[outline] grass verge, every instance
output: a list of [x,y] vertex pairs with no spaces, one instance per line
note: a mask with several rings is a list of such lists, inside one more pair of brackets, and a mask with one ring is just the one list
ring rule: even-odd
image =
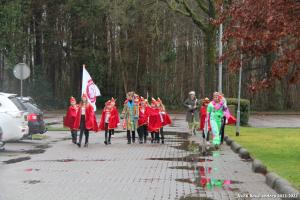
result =
[[267,166],[268,171],[272,171],[276,173],[289,181],[296,189],[300,190],[300,128],[264,128],[242,127],[240,131],[240,136],[236,137],[235,134],[235,127],[231,126],[226,126],[226,134],[245,148],[250,152],[251,156],[260,160]]

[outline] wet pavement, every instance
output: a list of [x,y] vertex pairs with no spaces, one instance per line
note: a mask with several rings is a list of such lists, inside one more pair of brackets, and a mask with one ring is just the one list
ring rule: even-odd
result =
[[127,145],[124,131],[116,133],[112,140],[112,145],[104,146],[103,133],[91,133],[89,147],[80,149],[71,143],[70,134],[66,132],[47,132],[47,139],[34,141],[29,140],[6,144],[6,152],[0,152],[0,200],[46,200],[61,199],[80,200],[84,199],[93,200],[97,199],[106,200],[146,199],[171,200],[176,199],[185,200],[208,199],[252,199],[245,196],[256,195],[277,194],[264,183],[265,177],[260,174],[254,174],[251,170],[251,162],[243,160],[227,146],[221,146],[220,150],[210,149],[204,157],[201,153],[201,136],[188,136],[184,118],[180,115],[174,115],[175,120],[173,126],[165,128],[166,134],[165,144],[137,144]]

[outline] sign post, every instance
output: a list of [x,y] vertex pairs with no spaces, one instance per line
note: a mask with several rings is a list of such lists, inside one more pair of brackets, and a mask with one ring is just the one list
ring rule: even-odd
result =
[[21,93],[20,91],[21,98],[23,98],[23,80],[27,79],[30,75],[30,68],[26,65],[28,64],[23,63],[19,63],[14,67],[13,72],[15,77],[20,80]]

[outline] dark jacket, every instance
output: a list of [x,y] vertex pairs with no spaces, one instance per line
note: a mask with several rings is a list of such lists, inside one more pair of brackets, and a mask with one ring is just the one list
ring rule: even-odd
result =
[[[187,109],[186,120],[188,122],[199,122],[199,113],[200,103],[198,99],[192,100],[190,97],[184,101],[184,105]],[[196,108],[193,107],[196,105]]]

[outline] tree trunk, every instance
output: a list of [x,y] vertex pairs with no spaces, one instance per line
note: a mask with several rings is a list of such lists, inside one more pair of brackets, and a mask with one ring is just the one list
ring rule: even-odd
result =
[[212,93],[215,91],[216,87],[216,32],[215,28],[210,28],[208,32],[205,33],[205,96],[212,96]]

